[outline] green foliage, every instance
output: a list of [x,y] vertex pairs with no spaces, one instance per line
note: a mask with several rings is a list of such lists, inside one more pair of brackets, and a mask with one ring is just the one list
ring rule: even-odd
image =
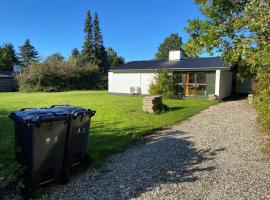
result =
[[88,10],[86,16],[84,28],[85,35],[85,39],[82,50],[81,55],[81,59],[84,64],[89,62],[92,63],[93,63],[94,59],[94,47],[93,30],[92,19],[91,17],[90,10]]
[[252,58],[254,54],[262,52],[265,46],[269,46],[270,31],[269,30],[270,14],[269,10],[270,4],[269,0],[249,0],[251,1],[241,0],[215,1],[209,0],[196,0],[195,2],[197,3],[202,13],[205,17],[205,20],[190,20],[189,25],[186,29],[186,32],[189,33],[190,37],[189,41],[184,45],[185,52],[189,55],[198,55],[204,52],[212,54],[215,51],[223,53],[222,58],[229,64],[236,64],[240,61],[246,66],[243,68],[239,71],[239,75],[245,76],[247,74],[256,74],[259,62],[254,65]]
[[78,49],[76,48],[74,48],[71,53],[71,58],[73,58],[77,59],[80,55],[80,53]]
[[270,72],[266,73],[258,73],[258,74],[256,78],[256,87],[257,97],[255,102],[257,106],[258,110],[260,114],[260,121],[263,127],[270,133]]
[[31,65],[31,64],[39,61],[39,57],[38,53],[35,49],[34,46],[32,46],[29,39],[26,39],[24,44],[19,48],[20,50],[19,54],[19,58],[20,62],[23,67],[27,67]]
[[5,44],[1,47],[0,45],[0,70],[5,70],[12,71],[13,69],[13,65],[18,63],[18,59],[17,58],[16,53],[12,44]]
[[122,56],[118,56],[118,55],[114,49],[110,47],[110,48],[107,49],[108,62],[109,64],[108,63],[109,68],[114,68],[118,66],[123,65],[125,62],[124,58]]
[[175,97],[174,93],[173,78],[168,72],[169,71],[163,70],[161,70],[157,72],[157,74],[154,79],[153,84],[152,82],[149,88],[149,93],[152,95],[161,95],[165,97],[170,98]]
[[100,82],[102,77],[98,70],[96,66],[89,63],[83,67],[78,66],[74,61],[64,62],[61,56],[55,54],[45,60],[45,62],[41,64],[35,63],[30,67],[23,70],[21,74],[17,77],[19,81],[20,85],[20,91],[28,92],[45,91],[60,91],[80,89],[97,89],[101,88]]
[[241,79],[253,76],[256,81],[256,98],[255,103],[260,115],[260,122],[269,133],[270,129],[270,58],[269,54],[270,50],[270,0],[225,0],[216,1],[210,0],[196,0],[195,3],[199,6],[201,11],[205,15],[205,20],[193,20],[189,21],[189,25],[185,30],[190,34],[190,38],[184,48],[186,53],[190,55],[198,55],[204,52],[211,53],[215,51],[221,52],[224,60],[229,64],[236,64],[238,71],[238,77]]
[[60,64],[64,62],[64,57],[59,53],[55,53],[53,54],[47,58],[46,58],[44,62],[47,63],[52,64],[50,65],[56,64],[54,65]]
[[94,64],[98,66],[99,67],[99,71],[104,75],[106,75],[108,71],[108,62],[107,53],[103,44],[103,40],[102,35],[100,29],[99,21],[97,12],[96,14],[95,12],[93,23],[90,13],[88,9],[87,13],[84,30],[85,34],[85,40],[81,54],[79,54],[77,50],[73,51],[71,59],[75,59],[78,65],[82,66],[83,67],[88,64]]
[[100,29],[98,14],[96,13],[95,12],[93,24],[94,24],[94,52],[96,61],[95,62],[99,67],[101,73],[106,74],[107,74],[108,70],[108,62],[107,53],[103,44],[103,38]]
[[169,51],[172,50],[178,50],[182,49],[182,39],[178,34],[174,33],[164,39],[163,43],[161,43],[158,49],[158,51],[155,56],[155,59],[160,60],[168,60],[169,58]]

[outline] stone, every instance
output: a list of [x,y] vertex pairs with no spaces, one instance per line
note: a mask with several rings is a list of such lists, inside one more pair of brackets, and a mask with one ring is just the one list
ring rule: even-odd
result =
[[147,96],[143,98],[143,111],[145,112],[152,113],[159,109],[163,107],[162,96]]
[[208,97],[209,102],[210,101],[217,100],[218,99],[217,95],[213,94],[209,94]]

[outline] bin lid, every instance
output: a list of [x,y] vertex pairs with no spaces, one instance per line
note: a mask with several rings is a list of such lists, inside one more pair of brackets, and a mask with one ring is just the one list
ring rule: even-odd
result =
[[58,112],[62,112],[72,117],[75,117],[79,115],[85,115],[89,114],[92,117],[95,113],[96,112],[90,109],[85,109],[80,107],[67,105],[55,105],[50,108],[51,109],[57,110],[55,111]]
[[23,109],[19,111],[11,113],[10,118],[20,120],[26,122],[39,123],[43,121],[53,121],[66,118],[66,114],[64,112],[58,111],[51,109],[45,108],[42,108],[38,109]]

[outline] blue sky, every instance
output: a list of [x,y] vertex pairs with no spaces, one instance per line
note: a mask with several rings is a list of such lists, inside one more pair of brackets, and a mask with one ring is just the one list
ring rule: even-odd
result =
[[98,12],[105,45],[107,47],[112,47],[128,61],[135,60],[147,60],[152,59],[159,45],[163,40],[167,36],[171,33],[179,33],[185,42],[189,37],[184,31],[188,19],[202,18],[197,6],[193,4],[193,0],[108,0],[9,0],[0,0],[0,46],[4,43],[12,43],[17,50],[27,37],[38,51],[43,58],[55,52],[59,52],[67,58],[70,54],[71,50],[75,47],[81,49],[84,38],[83,28],[86,12],[89,8],[91,13]]

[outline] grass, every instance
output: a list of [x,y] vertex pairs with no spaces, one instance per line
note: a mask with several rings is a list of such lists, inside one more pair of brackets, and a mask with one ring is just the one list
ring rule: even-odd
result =
[[143,113],[142,108],[142,97],[134,96],[121,96],[111,95],[104,91],[73,91],[71,92],[47,93],[0,93],[0,142],[1,146],[6,141],[10,140],[1,156],[2,163],[13,160],[14,158],[14,126],[12,121],[7,117],[10,112],[23,108],[36,107],[44,107],[52,105],[68,104],[93,109],[97,111],[96,115],[92,119],[88,144],[88,149],[96,164],[100,164],[109,154],[120,152],[124,150],[130,145],[137,141],[138,138],[151,133],[155,130],[174,124],[191,116],[212,105],[218,103],[214,101],[210,102],[204,99],[172,100],[163,100],[170,107],[170,111],[158,114],[151,114]]

